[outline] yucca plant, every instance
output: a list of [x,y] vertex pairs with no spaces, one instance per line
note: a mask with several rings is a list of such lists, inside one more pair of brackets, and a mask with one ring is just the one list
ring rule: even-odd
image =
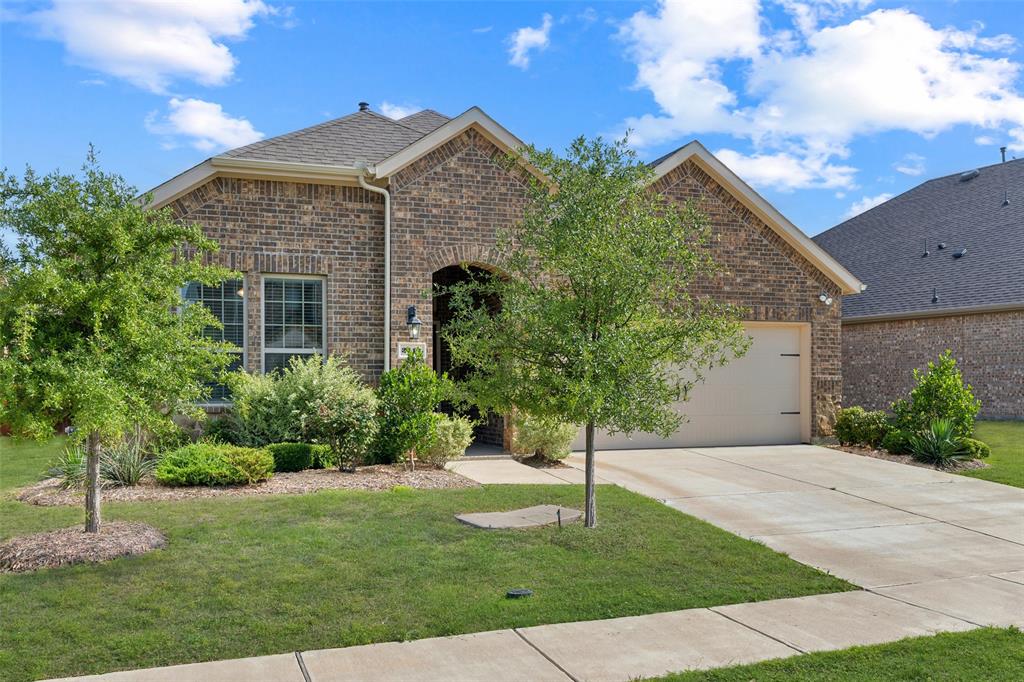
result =
[[972,458],[962,438],[957,435],[956,425],[951,419],[941,418],[932,421],[928,429],[921,433],[912,435],[910,439],[910,448],[912,455],[916,460],[942,468],[947,468],[951,466],[957,461]]
[[156,459],[147,454],[144,444],[144,439],[139,431],[126,437],[121,441],[104,449],[101,455],[100,464],[100,476],[104,484],[109,484],[125,486],[136,486],[143,477],[151,473],[155,469]]
[[48,475],[59,479],[59,486],[63,489],[72,489],[84,487],[86,479],[86,451],[78,444],[65,447],[58,456],[50,465],[47,471]]

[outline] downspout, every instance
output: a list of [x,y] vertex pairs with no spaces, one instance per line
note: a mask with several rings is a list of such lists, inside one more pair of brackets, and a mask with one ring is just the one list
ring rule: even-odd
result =
[[365,190],[382,195],[384,199],[384,328],[384,371],[388,371],[390,367],[390,354],[391,350],[390,339],[391,298],[391,224],[390,193],[385,189],[370,184],[365,181],[365,173],[358,176],[359,185]]

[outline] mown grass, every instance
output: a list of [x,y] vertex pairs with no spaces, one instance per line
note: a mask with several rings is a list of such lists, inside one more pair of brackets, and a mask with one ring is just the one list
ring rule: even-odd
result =
[[[460,524],[452,516],[459,512],[508,509],[544,503],[580,506],[581,486],[489,486],[474,489],[372,493],[329,490],[313,494],[104,505],[104,518],[143,521],[160,528],[170,539],[166,549],[99,565],[83,565],[0,576],[0,680],[22,680],[434,636],[578,620],[586,620],[854,589],[851,585],[643,497],[612,486],[601,486],[598,493],[599,527],[589,531],[577,526],[516,531],[479,531]],[[1,538],[76,524],[84,517],[78,508],[38,508],[8,498],[1,501]],[[14,446],[6,439],[0,441],[0,467],[4,487],[11,488],[35,480],[57,446]],[[504,598],[507,588],[530,587],[536,595],[523,601]]]
[[818,682],[824,680],[841,680],[845,682],[1007,682],[1024,679],[1024,633],[1016,629],[985,628],[963,633],[946,633],[933,636],[908,639],[889,644],[853,648],[839,651],[816,653],[742,666],[669,675],[658,679],[662,682]]
[[964,475],[1024,488],[1024,421],[985,421],[977,423],[975,437],[987,443],[992,448],[992,454],[986,461],[990,466],[985,469],[965,470]]

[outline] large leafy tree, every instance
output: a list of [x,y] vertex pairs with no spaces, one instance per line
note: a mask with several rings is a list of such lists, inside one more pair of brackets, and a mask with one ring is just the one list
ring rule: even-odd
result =
[[85,438],[87,453],[86,531],[98,532],[100,525],[98,470],[102,444],[136,426],[155,428],[166,424],[175,411],[188,410],[205,395],[204,382],[218,376],[229,360],[221,344],[203,339],[204,330],[218,323],[203,306],[182,306],[181,289],[189,280],[215,284],[231,274],[224,268],[204,264],[203,257],[216,250],[216,244],[204,236],[198,226],[179,224],[167,210],[147,211],[121,177],[101,171],[92,152],[79,176],[55,173],[41,177],[29,169],[21,179],[4,171],[0,175],[0,225],[15,233],[16,248],[0,254],[0,422],[9,424],[18,436],[42,438],[50,436],[58,424],[71,424],[76,437]]
[[[677,206],[651,190],[652,172],[623,142],[578,139],[572,143],[565,157],[528,147],[523,153],[546,179],[529,181],[529,198],[524,217],[499,240],[497,264],[503,276],[472,278],[450,289],[454,319],[446,331],[454,363],[468,367],[463,387],[483,407],[504,412],[516,410],[585,426],[586,439],[586,526],[596,525],[594,486],[594,431],[672,433],[683,419],[671,406],[686,395],[707,369],[744,353],[748,344],[736,308],[690,292],[695,279],[712,275],[717,269],[705,246],[710,234],[706,217],[691,204]],[[499,310],[479,302],[486,300],[500,300]]]

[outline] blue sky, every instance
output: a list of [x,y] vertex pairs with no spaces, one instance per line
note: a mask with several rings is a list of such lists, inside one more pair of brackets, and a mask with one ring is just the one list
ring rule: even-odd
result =
[[352,3],[209,0],[157,5],[128,2],[8,3],[3,10],[0,85],[0,162],[9,169],[72,170],[80,166],[90,142],[96,145],[104,165],[145,190],[221,150],[351,113],[361,99],[387,114],[429,107],[453,116],[476,104],[525,141],[561,149],[576,135],[619,135],[629,127],[639,153],[648,160],[697,137],[809,235],[927,179],[999,161],[999,145],[1009,145],[1011,156],[1024,156],[1024,13],[1015,2],[925,2],[690,0],[667,3]]

